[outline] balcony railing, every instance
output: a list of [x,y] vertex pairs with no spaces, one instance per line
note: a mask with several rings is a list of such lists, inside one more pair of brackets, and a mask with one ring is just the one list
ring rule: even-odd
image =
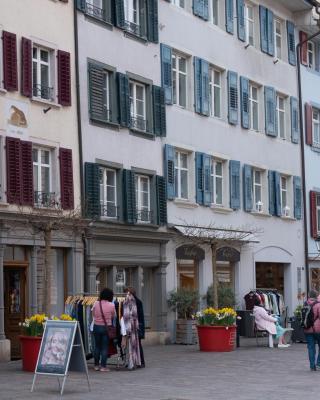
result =
[[131,115],[130,118],[130,125],[131,129],[142,131],[144,132],[147,131],[147,122],[144,118]]
[[59,204],[56,198],[56,193],[54,192],[47,192],[35,191],[34,194],[34,203],[36,207],[52,208],[56,208]]
[[153,212],[149,210],[144,209],[142,210],[136,210],[136,217],[138,222],[151,223],[153,219]]
[[103,217],[118,219],[119,217],[119,207],[116,206],[111,204],[101,204],[100,207],[100,216]]
[[98,7],[88,2],[86,2],[85,11],[86,14],[93,17],[106,22],[111,22],[111,16],[107,14],[105,9]]
[[53,87],[49,87],[39,84],[33,84],[33,96],[36,97],[43,99],[52,101],[54,98],[54,92]]
[[141,36],[141,27],[140,25],[136,23],[131,21],[125,20],[124,24],[124,28],[126,31],[131,33],[137,36]]

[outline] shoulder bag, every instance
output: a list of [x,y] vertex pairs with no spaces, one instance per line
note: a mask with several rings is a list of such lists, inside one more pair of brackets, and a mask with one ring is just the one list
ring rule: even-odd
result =
[[101,301],[99,301],[101,314],[102,317],[105,325],[107,336],[108,334],[109,339],[115,339],[116,337],[116,327],[115,327],[112,325],[107,325],[107,324],[103,311]]

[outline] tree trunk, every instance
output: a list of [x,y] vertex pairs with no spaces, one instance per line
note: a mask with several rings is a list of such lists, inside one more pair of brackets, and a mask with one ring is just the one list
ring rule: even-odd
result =
[[45,285],[45,289],[44,312],[48,315],[50,314],[51,300],[52,272],[53,274],[52,267],[52,259],[51,255],[52,251],[51,247],[52,237],[52,233],[50,229],[44,231],[44,241],[45,245],[44,262],[44,269]]
[[218,308],[218,283],[217,270],[216,257],[217,247],[217,243],[213,243],[211,244],[212,258],[212,269],[213,281],[212,285],[213,299],[213,306],[214,308]]

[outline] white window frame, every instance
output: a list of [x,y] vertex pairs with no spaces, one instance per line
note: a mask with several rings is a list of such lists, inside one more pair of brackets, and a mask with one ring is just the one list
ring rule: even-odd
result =
[[[189,166],[189,152],[177,149],[175,151],[175,157],[176,159],[176,154],[178,154],[178,162],[179,163],[175,162],[175,180],[176,178],[178,183],[177,186],[177,190],[176,197],[179,199],[184,200],[188,200],[190,195],[189,180],[190,173]],[[181,171],[187,171],[187,177],[186,182],[187,180],[187,197],[182,197],[181,194]],[[181,166],[181,154],[186,155],[187,159],[187,166],[186,168]]]
[[[316,109],[317,108],[312,108],[312,138],[313,146],[318,147],[320,147],[320,110]],[[315,133],[316,129],[315,128],[317,126],[318,136],[316,139]],[[314,118],[315,114],[317,115],[317,118]]]
[[[41,99],[47,101],[54,101],[54,87],[52,83],[52,69],[51,71],[52,65],[51,60],[53,56],[53,51],[43,46],[39,45],[35,43],[32,43],[32,96],[34,98]],[[43,65],[48,67],[48,87],[49,93],[48,98],[42,97],[41,92],[42,88],[41,79],[41,66]],[[48,62],[41,60],[41,51],[44,51],[48,53]],[[38,64],[37,65],[37,82],[34,82],[33,69],[34,63]],[[40,87],[40,95],[34,92],[34,88],[35,84],[37,88]],[[34,47],[37,49],[37,57],[34,59],[33,52]]]
[[[307,44],[307,64],[310,69],[315,70],[315,66],[316,52],[315,43],[312,41],[308,41]],[[312,63],[310,63],[310,55],[312,55]],[[309,47],[310,45],[311,49]]]
[[[150,214],[151,208],[151,186],[150,177],[146,175],[137,174],[135,175],[136,195],[136,205],[137,217],[138,215],[137,221],[141,223],[151,223],[151,219],[152,219]],[[140,194],[145,193],[145,192],[141,190],[142,186],[142,179],[146,179],[148,183],[148,193],[147,191],[148,197],[148,204],[146,209],[146,206],[142,205],[142,195]],[[141,218],[141,214],[143,211],[147,211],[148,215],[148,220],[142,220]]]
[[[211,21],[213,25],[218,26],[219,26],[220,20],[220,14],[219,16],[220,10],[220,0],[209,0],[210,2],[211,11],[210,13],[211,17]],[[216,21],[214,21],[214,9],[213,5],[214,1],[216,4],[216,8],[217,12],[215,18],[216,16]]]
[[[280,59],[282,58],[282,52],[283,48],[282,43],[282,21],[277,18],[275,18],[274,21],[274,34],[275,52],[275,58]],[[280,54],[278,54],[277,44],[277,40],[279,37],[280,43]],[[277,32],[277,25],[278,25],[280,29],[280,33]]]
[[[182,108],[187,108],[188,104],[188,59],[186,56],[174,51],[172,53],[172,59],[175,58],[175,64],[176,68],[172,68],[172,79],[175,74],[175,79],[176,85],[175,89],[176,93],[176,102],[172,103]],[[180,102],[180,97],[179,93],[180,85],[180,75],[186,76],[185,77],[185,105],[181,105]],[[178,69],[180,64],[179,60],[181,59],[185,59],[186,70],[185,72]],[[174,99],[174,94],[173,97]]]
[[[210,75],[209,80],[209,85],[210,107],[210,115],[216,118],[222,119],[222,110],[221,106],[222,102],[221,100],[222,94],[222,83],[221,85],[222,79],[222,72],[213,66],[211,66],[209,71]],[[216,88],[219,92],[219,99],[218,97],[220,115],[215,115],[215,107],[217,100],[215,94],[215,90]],[[215,83],[214,77],[215,78],[215,73],[219,74],[219,84]]]
[[[278,93],[276,95],[276,107],[277,127],[277,133],[278,137],[284,140],[286,140],[286,133],[287,129],[286,118],[286,97]],[[283,114],[284,126],[284,131],[281,135],[280,128],[280,118],[281,114]],[[283,100],[283,108],[280,108],[280,99]]]
[[[50,193],[52,193],[52,183],[53,173],[52,156],[52,152],[50,148],[38,146],[33,146],[32,149],[32,153],[37,150],[37,157],[38,161],[33,161],[33,170],[35,165],[36,166],[38,171],[37,178],[37,184],[38,190],[35,190],[37,188],[34,188],[34,196],[35,198],[35,192],[42,193],[46,193],[41,190],[40,191],[42,184],[42,168],[48,168],[49,170],[49,189],[47,195],[49,196]],[[41,156],[41,152],[44,151],[48,152],[49,156],[49,163],[47,164],[42,163]],[[41,198],[41,194],[38,202],[34,201],[35,205],[42,205]]]
[[139,12],[140,14],[139,5],[139,0],[124,0],[124,7],[125,21],[130,24],[132,24],[137,27],[140,25],[140,17]]
[[[109,219],[114,219],[118,218],[117,205],[118,205],[117,190],[117,171],[114,169],[106,167],[100,167],[100,173],[102,173],[103,182],[101,184],[99,181],[100,187],[100,189],[102,184],[103,195],[103,199],[100,198],[100,215]],[[108,198],[108,187],[113,188],[114,188],[115,192],[115,201],[113,202],[107,200]],[[114,175],[114,179],[115,185],[108,184],[107,179],[107,173],[111,171]],[[115,207],[115,216],[109,216],[108,213],[108,205],[110,202],[113,207]],[[106,213],[104,212],[105,208],[106,206]]]
[[[249,105],[250,125],[250,129],[257,131],[259,131],[259,87],[256,85],[252,83],[250,83],[249,86]],[[254,117],[253,119],[254,113],[253,115],[254,104],[256,104],[257,116],[258,125],[257,127],[253,127],[253,125]],[[253,96],[253,89],[256,89],[257,93],[257,97],[256,100]]]
[[[133,125],[132,127],[142,131],[146,131],[147,130],[146,103],[146,85],[142,83],[132,80],[130,80],[129,85],[130,88],[132,84],[133,91],[131,96],[131,89],[130,92],[130,111],[131,121],[133,121]],[[143,115],[137,114],[137,101],[141,102],[141,100],[137,98],[137,87],[139,87],[143,89]]]
[[176,6],[180,8],[181,8],[185,9],[186,7],[186,0],[171,0],[171,3]]
[[[255,9],[253,4],[249,3],[245,3],[244,9],[245,29],[245,39],[246,43],[251,45],[254,46],[255,44],[255,17],[254,19],[255,13]],[[250,35],[249,37],[250,28],[249,30],[251,23],[252,25],[252,43],[250,43]],[[249,8],[252,9],[252,18],[249,18]]]
[[[263,189],[263,171],[256,168],[254,168],[253,171],[253,207],[256,212],[263,212],[263,194],[264,196]],[[256,173],[259,173],[260,177],[260,182],[256,182]],[[257,191],[259,187],[260,189],[260,199],[257,199]]]
[[[224,169],[224,160],[213,158],[211,164],[211,172],[210,170],[213,188],[212,199],[212,204],[222,207],[224,204],[224,192],[225,188]],[[217,191],[217,180],[221,180],[221,203],[218,203],[217,200],[218,196]],[[221,175],[216,174],[216,168],[217,164],[221,164]]]
[[[290,209],[288,203],[289,205],[289,200],[288,196],[289,192],[288,187],[288,177],[283,175],[280,175],[280,195],[281,211],[281,215],[284,216],[288,217],[289,215]],[[285,188],[283,188],[283,182],[285,182]],[[284,192],[285,194],[285,200],[286,200],[284,205]]]

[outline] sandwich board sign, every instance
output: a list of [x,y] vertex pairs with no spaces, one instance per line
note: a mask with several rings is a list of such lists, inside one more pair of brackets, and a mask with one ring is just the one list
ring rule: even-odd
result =
[[[89,391],[90,387],[87,365],[83,345],[82,338],[79,325],[77,321],[48,320],[45,325],[36,367],[31,390],[33,392],[37,376],[40,375],[56,376],[58,380],[60,393],[62,396],[67,376],[70,371],[82,372],[86,374]],[[60,385],[59,377],[63,378],[62,385]]]

